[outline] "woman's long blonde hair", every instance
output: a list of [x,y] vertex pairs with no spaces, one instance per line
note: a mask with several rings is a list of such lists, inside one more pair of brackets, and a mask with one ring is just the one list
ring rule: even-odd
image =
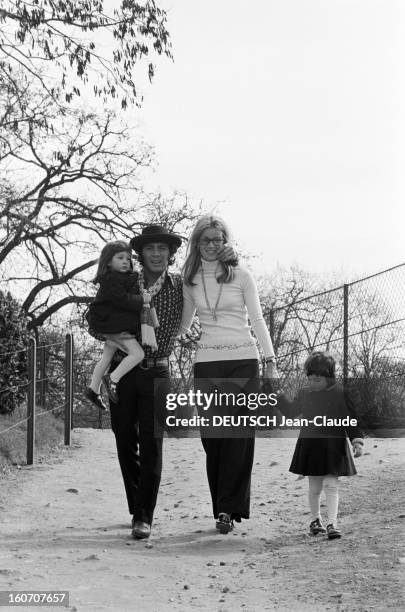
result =
[[[182,271],[185,285],[194,285],[193,280],[201,265],[201,258],[199,245],[201,236],[204,231],[211,228],[218,229],[222,234],[226,244],[231,238],[230,230],[224,221],[220,217],[209,215],[203,215],[197,222],[192,232],[188,243],[186,260]],[[234,267],[238,264],[236,259],[226,263],[220,262],[221,272],[217,279],[218,284],[222,282],[227,283],[232,281],[234,277]]]

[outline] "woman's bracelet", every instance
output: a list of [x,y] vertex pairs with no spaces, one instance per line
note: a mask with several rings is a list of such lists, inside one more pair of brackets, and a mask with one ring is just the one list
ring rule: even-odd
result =
[[266,364],[271,363],[277,364],[276,363],[276,357],[274,356],[270,357],[264,359],[266,360],[264,360]]

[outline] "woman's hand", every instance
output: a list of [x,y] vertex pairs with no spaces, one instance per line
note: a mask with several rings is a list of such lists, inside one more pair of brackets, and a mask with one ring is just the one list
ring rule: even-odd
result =
[[280,376],[278,372],[276,362],[269,362],[265,364],[263,374],[264,384],[263,388],[263,392],[276,393],[277,397],[281,393],[280,386]]
[[225,243],[218,251],[217,256],[219,261],[226,263],[228,263],[232,261],[237,261],[238,257],[237,253],[233,246],[227,243]]
[[363,453],[363,444],[361,444],[358,442],[354,442],[352,445],[353,450],[353,454],[355,458],[356,458],[360,457]]
[[280,378],[280,376],[278,372],[276,363],[274,362],[267,362],[265,366],[264,374],[264,378],[272,379],[273,380],[277,379],[278,381]]
[[151,300],[151,295],[147,292],[146,291],[142,294],[143,296],[144,304],[146,305],[150,304]]

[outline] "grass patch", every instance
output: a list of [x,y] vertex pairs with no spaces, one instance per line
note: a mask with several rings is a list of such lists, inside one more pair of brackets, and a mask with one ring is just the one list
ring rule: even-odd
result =
[[[0,473],[5,473],[14,465],[25,465],[27,452],[27,422],[23,420],[26,418],[26,405],[22,404],[11,414],[4,415],[0,413]],[[64,442],[64,424],[62,419],[49,412],[49,413],[38,416],[36,420],[35,433],[35,453],[34,457],[45,454],[52,449]],[[13,429],[7,429],[14,425]]]

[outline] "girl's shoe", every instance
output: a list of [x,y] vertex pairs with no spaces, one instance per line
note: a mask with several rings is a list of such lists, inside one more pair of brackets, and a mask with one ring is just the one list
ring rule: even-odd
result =
[[310,523],[309,529],[311,534],[313,535],[317,535],[320,533],[325,534],[326,530],[323,526],[319,518],[316,519]]
[[84,393],[85,397],[98,407],[100,409],[104,411],[108,409],[104,402],[100,394],[98,394],[90,387],[88,387],[85,391]]
[[110,400],[114,403],[118,403],[119,400],[118,395],[117,389],[117,385],[113,380],[112,382],[110,374],[106,374],[103,378],[104,383],[106,386],[108,395]]
[[338,528],[333,525],[334,524],[331,524],[327,525],[327,535],[328,539],[337,539],[342,537],[342,535]]
[[216,523],[216,527],[219,531],[222,534],[226,534],[233,530],[234,526],[234,522],[231,518],[230,514],[226,513],[221,513],[218,515],[218,519]]

